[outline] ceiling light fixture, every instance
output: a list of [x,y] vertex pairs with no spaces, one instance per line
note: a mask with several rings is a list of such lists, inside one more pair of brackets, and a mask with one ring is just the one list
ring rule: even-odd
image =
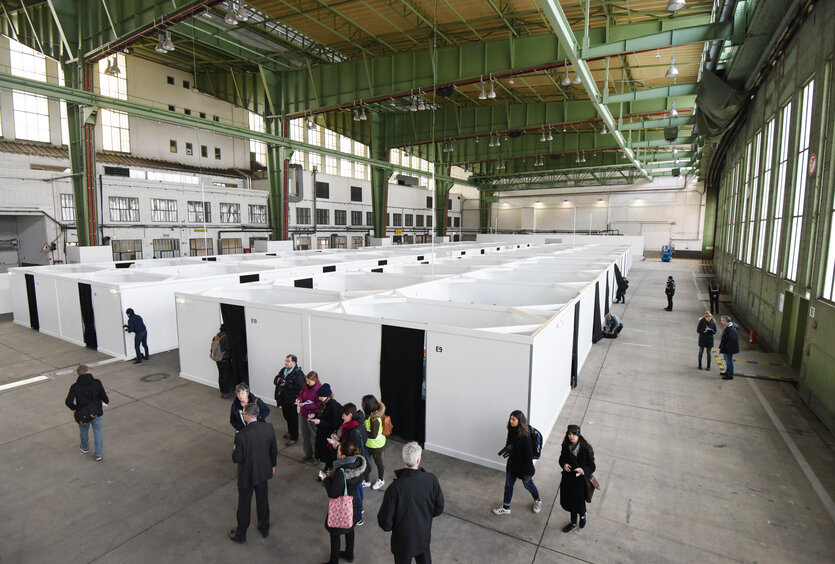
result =
[[108,68],[105,73],[111,76],[117,77],[121,74],[121,70],[118,65],[118,56],[114,56],[112,60],[112,65],[109,63]]
[[478,96],[478,100],[483,100],[487,99],[487,95],[485,90],[484,83],[482,79],[480,79],[480,84],[481,82],[480,88],[480,92]]
[[585,151],[583,150],[581,158],[581,163],[585,163],[586,161],[585,155]]
[[553,136],[551,130],[551,129],[549,126],[546,138],[547,141],[551,141],[553,140]]
[[583,82],[582,81],[578,74],[575,73],[574,79],[572,80],[572,84],[575,85],[579,85]]
[[686,0],[669,0],[666,9],[671,12],[675,12],[682,9],[686,6]]
[[233,26],[237,25],[238,22],[235,16],[235,7],[234,2],[229,9],[228,7],[227,13],[225,14],[224,21],[227,25]]
[[657,49],[656,52],[655,59],[658,60],[661,58],[660,51],[660,49]]
[[175,47],[171,39],[171,35],[170,30],[167,29],[165,32],[165,39],[162,44],[163,48],[168,52],[175,50]]
[[419,100],[417,110],[422,111],[426,110],[426,107],[424,98],[420,95],[418,97]]
[[249,16],[245,9],[243,1],[241,2],[238,8],[235,13],[235,18],[237,21],[244,22],[248,20]]
[[508,84],[513,85],[515,84],[515,80],[514,80],[513,76],[510,76],[508,80]]
[[359,111],[355,108],[353,108],[353,121],[358,122],[356,121],[360,121]]
[[417,102],[416,98],[413,94],[411,97],[411,104],[409,108],[410,112],[417,112],[418,110]]
[[605,122],[601,130],[601,134],[605,135],[609,133],[608,132]]
[[675,57],[671,57],[670,65],[665,74],[666,79],[673,79],[679,76],[679,72],[675,65]]
[[307,129],[310,130],[316,130],[316,125],[311,116],[307,118]]
[[213,19],[213,15],[212,14],[209,10],[208,5],[205,9],[203,14],[205,18],[209,19]]
[[493,147],[495,146],[494,139],[491,133],[490,140],[488,145],[489,147]]
[[565,87],[570,86],[571,82],[570,78],[568,76],[568,70],[567,60],[564,60],[564,76],[560,84]]
[[547,139],[544,126],[542,128],[542,132],[540,138],[540,142],[546,142],[547,140]]
[[579,163],[581,162],[579,152],[579,150],[576,155],[575,163]]
[[490,86],[489,91],[487,94],[487,98],[491,99],[495,99],[496,98],[495,87],[495,81],[491,76],[490,82]]
[[164,45],[164,36],[162,32],[161,32],[159,33],[158,34],[158,41],[155,47],[155,51],[162,54],[167,53],[167,50]]
[[674,101],[671,105],[671,108],[669,112],[669,117],[672,118],[678,117],[678,113],[676,109],[675,108],[675,104]]
[[361,108],[360,121],[366,121],[367,119],[366,111],[365,110],[364,106]]

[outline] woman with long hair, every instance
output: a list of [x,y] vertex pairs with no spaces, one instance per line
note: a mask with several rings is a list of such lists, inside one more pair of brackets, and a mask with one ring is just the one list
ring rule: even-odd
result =
[[302,387],[296,402],[299,406],[299,412],[302,442],[304,453],[303,462],[308,462],[316,464],[315,451],[315,441],[317,430],[317,426],[313,421],[317,414],[319,405],[318,396],[318,391],[321,386],[317,372],[311,371],[305,376],[305,383]]
[[319,410],[316,416],[310,420],[317,424],[315,457],[325,463],[325,469],[330,470],[336,457],[336,448],[329,444],[328,439],[343,425],[342,414],[342,406],[335,400],[330,385],[326,383],[321,385],[317,393],[319,402]]
[[563,528],[563,532],[569,532],[577,528],[579,519],[579,527],[583,528],[586,524],[586,484],[585,477],[592,475],[596,468],[593,449],[581,434],[580,426],[572,424],[568,426],[561,448],[559,463],[562,469],[562,477],[560,485],[560,504],[563,509],[570,513],[570,522]]
[[[325,488],[330,499],[336,499],[346,494],[353,497],[352,503],[353,513],[349,528],[340,528],[328,526],[327,519],[325,526],[330,534],[330,559],[324,564],[338,564],[340,557],[352,563],[354,556],[355,525],[361,524],[361,511],[358,501],[358,489],[361,489],[362,476],[366,469],[366,461],[351,442],[341,442],[337,448],[335,461],[332,470],[320,473]],[[346,536],[345,550],[340,551],[342,534]]]
[[377,400],[374,395],[367,395],[362,398],[362,408],[367,417],[364,423],[367,433],[366,447],[369,453],[373,458],[377,471],[378,478],[371,488],[378,491],[385,484],[384,471],[383,455],[386,442],[386,437],[383,433],[383,423],[385,416],[385,404]]
[[511,513],[511,502],[516,480],[521,479],[525,488],[533,496],[533,513],[540,513],[542,506],[542,501],[539,493],[532,479],[535,472],[533,461],[533,445],[530,431],[525,414],[519,410],[515,410],[510,414],[507,426],[507,434],[506,445],[499,454],[507,458],[506,477],[503,506],[492,510],[495,515],[505,515]]

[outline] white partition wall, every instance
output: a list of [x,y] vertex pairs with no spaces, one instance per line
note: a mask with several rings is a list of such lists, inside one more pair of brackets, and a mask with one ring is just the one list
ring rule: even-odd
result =
[[550,432],[571,390],[571,373],[575,299],[559,312],[559,314],[534,335],[531,358],[531,383],[530,404],[528,416],[530,423],[542,433],[544,441],[547,441]]
[[124,311],[119,290],[101,285],[92,285],[92,300],[98,346],[98,350],[119,358],[126,358],[126,350],[133,358],[133,343],[126,349],[126,337],[122,326],[127,322],[122,319]]
[[55,279],[38,275],[36,273],[35,278],[36,295],[37,295],[40,331],[51,336],[60,336],[60,324],[58,303],[57,299]]
[[79,345],[84,346],[83,324],[80,313],[81,309],[79,295],[78,280],[70,278],[56,278],[55,281],[58,304],[58,311],[60,323],[60,336],[64,339]]
[[209,356],[211,341],[218,331],[221,321],[221,317],[219,301],[213,298],[204,298],[194,295],[184,297],[177,294],[176,299],[177,322],[176,327],[178,335],[180,364],[180,376],[218,389],[218,376],[216,364]]
[[245,308],[247,324],[247,338],[249,381],[251,390],[266,402],[275,406],[273,378],[279,371],[284,369],[284,360],[288,354],[295,354],[298,359],[298,364],[306,373],[310,371],[307,350],[306,327],[307,321],[300,310],[278,311],[253,304]]

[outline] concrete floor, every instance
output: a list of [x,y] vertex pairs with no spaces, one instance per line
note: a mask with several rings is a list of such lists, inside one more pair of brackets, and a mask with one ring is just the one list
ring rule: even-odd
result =
[[[789,383],[742,378],[722,382],[714,363],[712,372],[696,370],[696,322],[707,305],[699,300],[697,261],[674,260],[670,265],[648,259],[632,268],[626,305],[615,305],[626,326],[618,340],[596,343],[538,464],[535,479],[545,503],[542,513],[533,515],[527,491],[517,486],[511,516],[496,517],[490,510],[501,503],[503,473],[427,452],[422,465],[439,476],[446,498],[446,513],[435,520],[432,549],[436,562],[566,563],[575,562],[834,562],[835,526],[831,498],[835,496],[835,440],[807,410]],[[17,326],[7,319],[0,321],[0,385],[47,373],[47,381],[0,392],[0,474],[6,477],[0,488],[0,563],[92,562],[117,563],[286,562],[304,564],[325,561],[329,539],[323,527],[328,502],[311,466],[300,463],[301,447],[283,448],[270,489],[273,531],[267,540],[251,529],[245,546],[229,542],[225,533],[233,526],[236,501],[235,466],[231,461],[233,434],[228,422],[228,403],[207,387],[179,379],[176,351],[153,356],[149,364],[109,363],[93,369],[112,399],[104,418],[104,462],[79,454],[77,428],[63,402],[74,376],[61,368],[106,357]],[[590,507],[587,528],[563,535],[567,516],[557,504],[559,438],[568,423],[578,423],[595,449],[601,488]],[[375,517],[383,492],[365,491],[366,524],[357,530],[357,562],[391,562],[388,536],[377,527]],[[676,311],[665,313],[664,283],[668,274],[677,277]],[[388,479],[400,464],[398,444],[390,443],[386,456]],[[283,419],[275,411],[271,419],[279,436],[285,432]],[[812,486],[806,472],[817,477],[824,501]],[[792,442],[806,469],[799,463],[784,437]],[[766,406],[786,430],[781,435]],[[496,436],[497,451],[505,438]]]

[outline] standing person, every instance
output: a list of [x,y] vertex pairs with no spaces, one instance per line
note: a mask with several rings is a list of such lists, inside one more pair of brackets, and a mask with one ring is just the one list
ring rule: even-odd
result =
[[89,427],[93,426],[95,454],[95,461],[102,461],[102,449],[103,445],[102,428],[103,405],[110,402],[101,382],[90,374],[87,366],[82,364],[77,367],[76,371],[78,376],[76,381],[70,388],[64,404],[73,411],[75,421],[79,424],[80,436],[80,450],[82,454],[89,454]]
[[317,426],[313,421],[318,411],[318,391],[321,386],[318,375],[315,371],[310,371],[305,378],[305,383],[300,392],[297,400],[300,410],[300,415],[302,435],[302,444],[304,452],[303,462],[310,462],[317,465],[317,460],[315,456]]
[[218,371],[218,382],[221,398],[226,399],[230,398],[234,396],[234,376],[231,358],[231,345],[226,331],[225,324],[220,324],[219,331],[213,339],[210,349],[210,356],[216,363]]
[[134,364],[141,364],[143,358],[140,349],[141,344],[145,351],[144,359],[149,361],[149,354],[147,342],[147,330],[142,317],[136,314],[132,308],[128,308],[125,313],[128,317],[128,323],[123,326],[126,332],[130,333],[134,333],[135,357]]
[[299,433],[299,416],[296,405],[300,393],[304,384],[305,377],[302,369],[297,364],[297,357],[293,354],[288,354],[285,359],[285,367],[274,378],[276,404],[281,407],[283,416],[287,423],[288,431],[283,437],[286,441],[285,446],[290,446],[298,443]]
[[379,490],[385,484],[384,471],[383,455],[386,442],[386,437],[383,433],[383,423],[385,416],[385,406],[383,402],[378,400],[372,395],[367,395],[362,398],[362,407],[364,412],[368,415],[365,421],[365,425],[367,438],[366,443],[366,447],[369,453],[373,458],[377,471],[378,480],[373,484],[372,489]]
[[341,415],[342,406],[333,397],[331,386],[326,383],[321,385],[317,393],[320,407],[316,417],[311,420],[317,425],[315,448],[315,456],[325,464],[325,469],[330,470],[336,457],[336,449],[328,443],[328,439],[340,428],[343,422]]
[[711,312],[707,311],[704,315],[698,322],[697,331],[699,335],[699,341],[698,368],[702,370],[702,356],[704,351],[707,350],[706,359],[706,370],[710,372],[711,352],[714,345],[714,335],[717,331],[717,327],[715,321],[713,320]]
[[273,426],[259,419],[260,412],[256,403],[249,403],[244,408],[243,414],[246,426],[236,433],[232,458],[238,466],[238,476],[237,481],[238,489],[237,528],[229,531],[229,538],[238,543],[245,542],[250,519],[252,494],[255,493],[258,524],[257,528],[264,538],[268,538],[270,525],[270,515],[268,495],[268,480],[274,476],[277,458],[277,446]]
[[235,399],[233,399],[230,410],[230,424],[238,431],[244,429],[246,425],[244,414],[245,407],[249,404],[254,404],[258,406],[259,412],[256,420],[264,422],[270,411],[269,407],[259,398],[250,392],[248,385],[242,382],[235,387]]
[[385,531],[392,531],[391,546],[395,564],[410,564],[414,557],[416,564],[431,564],[430,548],[432,519],[442,514],[444,509],[444,497],[437,478],[420,467],[422,450],[417,442],[409,442],[402,448],[402,455],[405,467],[395,471],[396,478],[386,491],[377,517],[379,526]]
[[[358,411],[355,404],[349,402],[343,405],[341,411],[341,416],[343,423],[339,429],[339,431],[331,436],[332,441],[338,443],[350,442],[356,449],[358,456],[362,456],[367,465],[363,468],[363,487],[359,488],[357,495],[360,514],[363,514],[363,498],[364,494],[363,490],[367,483],[367,476],[370,472],[370,457],[365,446],[366,437],[364,425],[365,419],[363,411]],[[364,524],[361,517],[356,526],[360,526]]]
[[[342,442],[337,449],[337,459],[334,463],[333,469],[326,474],[321,472],[322,481],[330,499],[336,499],[344,495],[352,496],[353,514],[349,528],[330,527],[326,518],[325,528],[330,534],[330,559],[324,564],[338,564],[340,557],[352,563],[354,555],[355,526],[361,523],[361,510],[358,500],[358,493],[361,489],[362,476],[366,469],[366,461],[358,452],[353,444],[349,442]],[[340,552],[341,536],[346,536],[345,550]]]
[[625,303],[625,294],[628,289],[629,283],[626,277],[622,277],[617,285],[616,298],[614,303]]
[[710,312],[718,314],[719,312],[719,307],[720,287],[716,279],[711,279],[708,289],[709,296],[710,302]]
[[493,513],[497,515],[511,514],[511,502],[516,480],[521,479],[525,488],[533,496],[533,513],[540,513],[542,506],[542,500],[532,478],[535,472],[533,461],[533,448],[530,429],[527,422],[526,417],[522,411],[516,410],[510,414],[507,426],[507,434],[506,445],[499,454],[507,458],[506,475],[503,503],[502,507],[493,509]]
[[667,297],[667,301],[668,305],[665,309],[667,311],[673,311],[673,297],[675,293],[676,286],[674,281],[673,276],[668,276],[665,291]]
[[593,449],[581,434],[581,428],[577,425],[569,425],[561,447],[561,453],[559,463],[562,469],[562,477],[560,485],[560,504],[562,508],[570,513],[570,522],[563,528],[563,532],[569,532],[577,528],[579,515],[579,527],[584,528],[586,524],[586,485],[584,476],[591,476],[596,468]]
[[721,337],[719,351],[724,357],[726,368],[725,372],[719,373],[723,380],[732,380],[734,373],[733,355],[739,353],[739,349],[738,333],[736,324],[732,322],[730,316],[724,315],[719,318],[724,329]]

